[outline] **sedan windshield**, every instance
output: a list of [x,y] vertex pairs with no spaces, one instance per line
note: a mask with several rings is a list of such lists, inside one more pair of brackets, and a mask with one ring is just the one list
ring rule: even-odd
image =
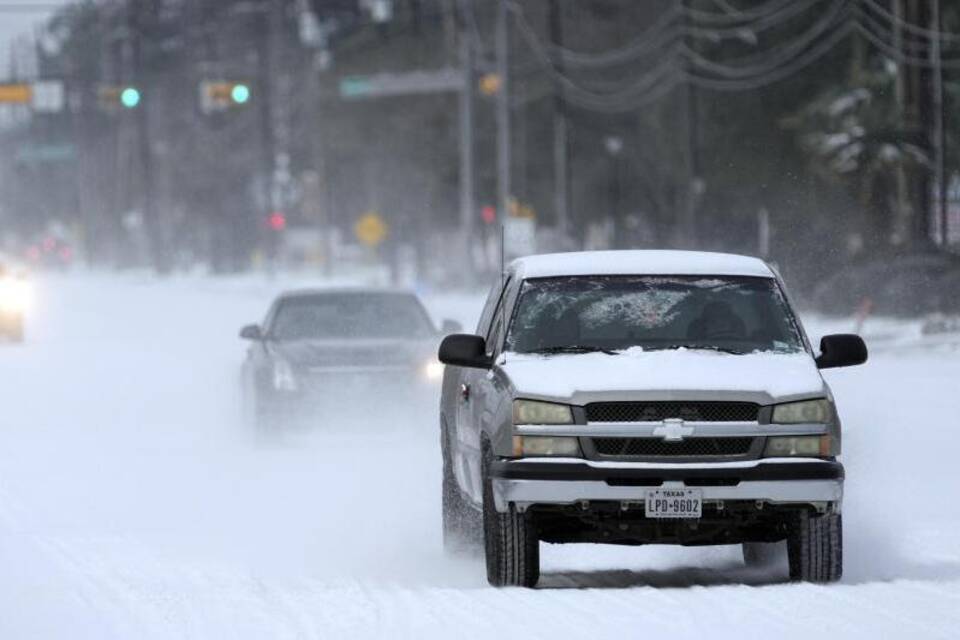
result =
[[524,353],[563,353],[612,352],[635,347],[651,350],[687,348],[711,350],[737,354],[759,351],[795,352],[804,349],[800,334],[777,283],[773,279],[742,277],[712,277],[615,276],[611,277],[573,277],[534,279],[524,282],[507,340],[506,350]]
[[415,296],[400,294],[365,294],[343,293],[339,294],[323,294],[292,297],[282,302],[275,315],[270,332],[270,337],[277,340],[409,338],[427,338],[435,331],[425,310]]

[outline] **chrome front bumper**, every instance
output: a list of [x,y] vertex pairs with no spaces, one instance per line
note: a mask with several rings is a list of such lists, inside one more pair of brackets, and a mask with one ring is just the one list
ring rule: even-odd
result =
[[844,471],[840,463],[814,459],[772,459],[738,462],[698,464],[607,463],[573,459],[526,459],[496,462],[491,470],[496,508],[505,512],[512,503],[521,511],[534,504],[572,504],[584,501],[611,501],[634,502],[644,500],[649,489],[698,488],[706,501],[757,501],[770,504],[811,503],[829,504],[837,512],[842,502]]

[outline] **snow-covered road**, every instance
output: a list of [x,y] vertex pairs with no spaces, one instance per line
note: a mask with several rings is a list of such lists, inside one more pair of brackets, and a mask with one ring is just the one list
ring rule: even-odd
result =
[[[48,279],[39,283],[25,346],[0,345],[0,638],[137,638],[520,638],[642,637],[653,638],[753,637],[960,638],[960,351],[955,346],[903,341],[880,351],[863,367],[828,373],[846,424],[845,578],[838,586],[795,585],[743,568],[737,548],[695,549],[544,545],[542,588],[494,590],[486,586],[480,559],[449,560],[439,550],[439,462],[436,416],[410,414],[398,424],[344,416],[314,432],[263,443],[247,434],[238,416],[237,373],[244,347],[235,335],[242,324],[260,319],[272,294],[284,281],[83,277]],[[471,323],[482,300],[475,296],[429,296],[434,314]]]

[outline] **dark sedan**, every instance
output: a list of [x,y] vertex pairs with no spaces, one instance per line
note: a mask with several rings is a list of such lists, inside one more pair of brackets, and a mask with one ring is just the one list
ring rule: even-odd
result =
[[444,321],[442,331],[437,330],[417,296],[409,292],[366,288],[356,289],[298,290],[282,294],[272,304],[262,325],[247,325],[239,335],[251,342],[242,371],[244,403],[247,414],[261,429],[289,422],[321,424],[338,411],[368,410],[378,407],[414,406],[435,400],[443,368],[434,356],[441,334],[455,331],[459,327],[454,321]]

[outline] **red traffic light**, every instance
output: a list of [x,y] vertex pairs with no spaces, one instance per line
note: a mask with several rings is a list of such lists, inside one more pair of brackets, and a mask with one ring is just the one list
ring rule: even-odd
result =
[[287,222],[286,217],[282,212],[273,212],[268,219],[268,226],[275,231],[283,231],[286,227]]
[[481,215],[483,222],[487,224],[491,224],[495,222],[496,218],[496,209],[492,206],[488,205],[481,208]]

